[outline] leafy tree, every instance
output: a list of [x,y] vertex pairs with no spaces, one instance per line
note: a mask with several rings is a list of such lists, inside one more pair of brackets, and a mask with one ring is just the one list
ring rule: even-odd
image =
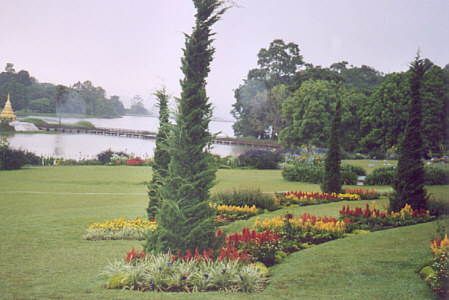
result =
[[237,121],[233,124],[233,128],[235,136],[242,136],[249,137],[264,138],[269,126],[265,123],[265,119],[258,115],[259,113],[265,105],[267,94],[266,85],[260,80],[249,79],[242,85],[234,91],[234,96],[236,101],[233,105],[232,114]]
[[143,99],[140,95],[136,95],[130,100],[132,100],[132,104],[129,110],[128,109],[128,113],[138,115],[147,115],[148,113],[148,112],[143,103]]
[[265,105],[266,117],[266,123],[271,125],[270,135],[271,139],[278,139],[279,134],[283,127],[282,116],[282,103],[288,98],[289,94],[288,89],[286,85],[281,84],[272,88],[269,92],[267,96],[267,100]]
[[154,150],[154,162],[152,166],[153,172],[152,179],[149,185],[149,204],[147,209],[148,217],[151,220],[156,218],[156,213],[161,204],[162,200],[159,189],[168,173],[168,167],[170,160],[170,156],[168,150],[168,139],[170,128],[168,102],[170,97],[164,88],[156,91],[154,95],[157,97],[157,105],[159,108],[159,127],[155,142],[156,146]]
[[212,140],[208,127],[212,113],[212,109],[207,97],[205,87],[210,64],[213,54],[211,26],[218,21],[227,8],[219,0],[194,0],[196,22],[191,35],[186,35],[186,41],[181,68],[185,78],[181,81],[182,92],[178,104],[178,112],[176,116],[176,124],[169,139],[170,162],[167,177],[159,191],[162,197],[162,203],[156,214],[157,228],[147,239],[146,249],[164,252],[168,250],[174,251],[198,248],[200,251],[213,247],[215,228],[208,202],[210,189],[213,185],[216,170],[213,164],[212,156],[207,150]]
[[385,151],[393,146],[397,146],[398,141],[402,136],[406,124],[407,112],[407,101],[410,91],[408,74],[404,73],[392,73],[380,87],[375,90],[369,99],[368,104],[364,106],[361,123],[362,136],[364,136],[361,141],[361,146],[364,151],[379,150]]
[[[302,56],[299,49],[298,45],[294,43],[286,43],[280,39],[276,39],[270,43],[268,50],[262,47],[258,54],[258,68],[250,70],[243,84],[236,89],[234,96],[236,101],[231,112],[236,119],[233,127],[235,136],[250,136],[260,138],[264,138],[269,137],[276,138],[279,124],[281,119],[280,114],[275,116],[273,114],[277,106],[267,98],[270,92],[275,86],[283,84],[288,85],[292,82],[292,78],[298,70],[303,64]],[[270,123],[273,121],[278,122],[275,124]],[[282,110],[276,110],[280,113]],[[277,98],[276,102],[281,99]],[[275,128],[275,132],[271,131]]]
[[303,82],[310,80],[318,80],[333,81],[337,83],[343,82],[343,78],[338,72],[333,69],[325,68],[320,67],[322,66],[314,66],[311,64],[306,64],[306,69],[298,72],[292,77],[293,84],[292,84],[290,90],[294,91],[300,87]]
[[257,62],[261,71],[261,74],[265,75],[265,80],[271,83],[270,86],[284,83],[285,84],[289,84],[292,76],[296,73],[300,66],[304,64],[302,55],[300,55],[300,50],[297,44],[291,42],[287,44],[281,39],[275,39],[270,44],[269,49],[262,48],[258,54],[258,60]]
[[441,150],[442,146],[447,146],[449,143],[449,73],[444,72],[440,67],[434,65],[429,71],[425,73],[423,77],[421,90],[423,118],[422,123],[422,127],[423,147],[426,153],[429,158],[435,155],[444,155]]
[[302,84],[300,88],[290,97],[285,100],[282,106],[282,114],[285,127],[281,132],[279,138],[282,145],[287,146],[300,146],[305,145],[309,149],[312,145],[321,147],[326,146],[326,142],[329,136],[331,124],[331,116],[333,115],[337,99],[341,97],[342,90],[337,83],[320,80],[308,80]]
[[341,167],[340,169],[341,162],[339,134],[341,119],[341,113],[342,107],[341,102],[342,101],[338,100],[333,121],[329,139],[329,149],[326,155],[324,168],[325,169],[322,186],[321,187],[323,192],[328,193],[340,193],[342,185],[341,178]]
[[55,94],[57,107],[57,111],[59,120],[59,125],[61,125],[61,115],[62,105],[66,102],[67,98],[66,99],[67,91],[67,87],[66,87],[62,85],[58,85],[55,89]]
[[398,174],[393,186],[395,191],[394,195],[390,199],[391,210],[398,211],[408,203],[414,209],[427,209],[427,201],[426,192],[424,188],[424,167],[422,159],[424,153],[422,148],[423,142],[421,134],[422,122],[422,100],[420,88],[424,74],[429,70],[431,64],[428,60],[420,59],[418,54],[414,62],[411,63],[410,71],[412,76],[410,82],[411,97],[410,97],[407,122],[405,129],[404,137],[399,147]]

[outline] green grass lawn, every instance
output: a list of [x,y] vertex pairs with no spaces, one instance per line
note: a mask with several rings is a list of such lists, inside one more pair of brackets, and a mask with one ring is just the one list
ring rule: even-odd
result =
[[[272,268],[270,283],[264,292],[253,295],[221,293],[145,293],[102,289],[106,279],[98,276],[109,260],[121,258],[133,247],[141,249],[142,241],[86,241],[82,238],[90,224],[122,217],[126,219],[144,217],[148,200],[146,183],[151,179],[151,167],[63,166],[58,167],[35,167],[14,171],[1,171],[0,177],[0,298],[7,299],[187,299],[303,299],[433,299],[434,295],[416,273],[423,261],[431,259],[430,242],[437,229],[436,222],[349,237],[319,245],[290,255],[284,262]],[[318,185],[289,182],[282,179],[279,170],[218,170],[217,183],[212,192],[230,190],[238,188],[258,188],[266,192],[294,190],[319,191]],[[338,215],[338,210],[346,203],[355,206],[356,202],[342,202],[288,209],[294,215],[307,212],[317,215]],[[240,231],[243,226],[252,226],[253,218],[225,226],[224,230],[229,233]],[[447,197],[447,186],[433,187],[429,190]],[[265,214],[260,218],[273,217],[285,213],[287,209]],[[388,201],[384,199],[378,201],[380,207]],[[364,200],[357,205],[364,205]]]

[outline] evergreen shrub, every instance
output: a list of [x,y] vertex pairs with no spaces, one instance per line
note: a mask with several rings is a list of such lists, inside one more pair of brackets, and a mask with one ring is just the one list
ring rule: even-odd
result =
[[424,184],[427,185],[448,185],[449,183],[449,168],[443,168],[427,166],[424,169]]
[[358,175],[349,168],[344,168],[344,166],[343,165],[340,175],[340,179],[342,184],[349,185],[357,185]]
[[378,168],[376,169],[370,174],[366,177],[365,182],[366,185],[391,185],[395,179],[397,175],[397,170],[391,167],[381,167],[383,168]]
[[281,173],[284,178],[289,181],[296,181],[312,183],[317,184],[321,184],[324,173],[324,169],[322,165],[314,165],[298,163],[294,163],[285,167]]
[[237,161],[240,167],[249,167],[257,169],[277,169],[278,163],[282,160],[282,156],[278,152],[274,152],[266,150],[249,150],[242,154],[238,157]]
[[342,168],[342,171],[346,171],[344,170],[350,171],[354,173],[358,176],[366,176],[367,174],[364,168],[359,166],[343,164],[341,168]]
[[276,204],[275,198],[273,195],[264,193],[259,190],[261,189],[241,189],[239,190],[234,190],[231,192],[219,192],[211,196],[211,202],[222,205],[235,206],[243,206],[247,205],[251,207],[253,205],[260,209],[266,209],[270,211],[276,210],[278,208]]

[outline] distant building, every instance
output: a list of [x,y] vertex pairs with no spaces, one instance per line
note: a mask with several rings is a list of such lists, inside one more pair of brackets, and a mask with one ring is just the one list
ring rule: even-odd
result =
[[8,92],[7,102],[6,100],[6,102],[3,110],[0,115],[0,119],[3,121],[4,120],[10,122],[8,121],[12,121],[16,120],[16,117],[13,111],[10,100],[10,96]]

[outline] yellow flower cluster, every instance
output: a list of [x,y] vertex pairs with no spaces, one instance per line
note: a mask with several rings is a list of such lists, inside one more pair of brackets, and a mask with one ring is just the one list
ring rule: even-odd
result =
[[[401,211],[394,213],[394,212],[389,215],[388,211],[385,212],[386,216],[388,216],[392,218],[396,218],[399,217],[404,220],[413,216],[413,210],[409,204],[406,204],[404,208],[401,209]],[[426,214],[428,216],[430,216],[430,213],[427,209]]]
[[306,196],[297,197],[297,196],[293,194],[289,194],[291,195],[285,196],[287,200],[288,199],[293,203],[301,204],[304,203],[318,203],[318,199],[312,197]]
[[129,230],[129,229],[137,231],[145,231],[149,230],[154,231],[157,226],[155,222],[151,222],[147,220],[137,218],[136,220],[126,220],[122,217],[118,218],[120,219],[109,221],[104,222],[106,223],[95,223],[89,227],[89,230],[93,230],[110,231],[115,232],[123,230]]
[[361,200],[361,196],[358,194],[350,194],[347,193],[343,194],[338,194],[338,198],[341,200],[345,200],[356,201]]
[[251,208],[247,205],[243,206],[244,207],[238,206],[219,205],[210,203],[209,205],[212,209],[216,210],[220,213],[230,213],[247,214],[245,213],[253,214],[257,214],[258,210],[254,204]]
[[[337,233],[342,233],[346,232],[346,225],[344,221],[330,222],[325,222],[322,220],[318,220],[314,223],[308,218],[305,222],[301,219],[292,218],[288,220],[292,228],[302,231],[306,231],[321,232],[325,231]],[[264,230],[275,231],[283,234],[283,229],[286,224],[282,216],[271,219],[266,218],[262,223],[258,216],[253,226],[256,231],[266,231]]]
[[448,252],[449,250],[449,240],[447,234],[445,234],[445,238],[443,240],[439,239],[435,239],[431,244],[431,249],[435,256],[439,256],[440,255],[444,252]]

